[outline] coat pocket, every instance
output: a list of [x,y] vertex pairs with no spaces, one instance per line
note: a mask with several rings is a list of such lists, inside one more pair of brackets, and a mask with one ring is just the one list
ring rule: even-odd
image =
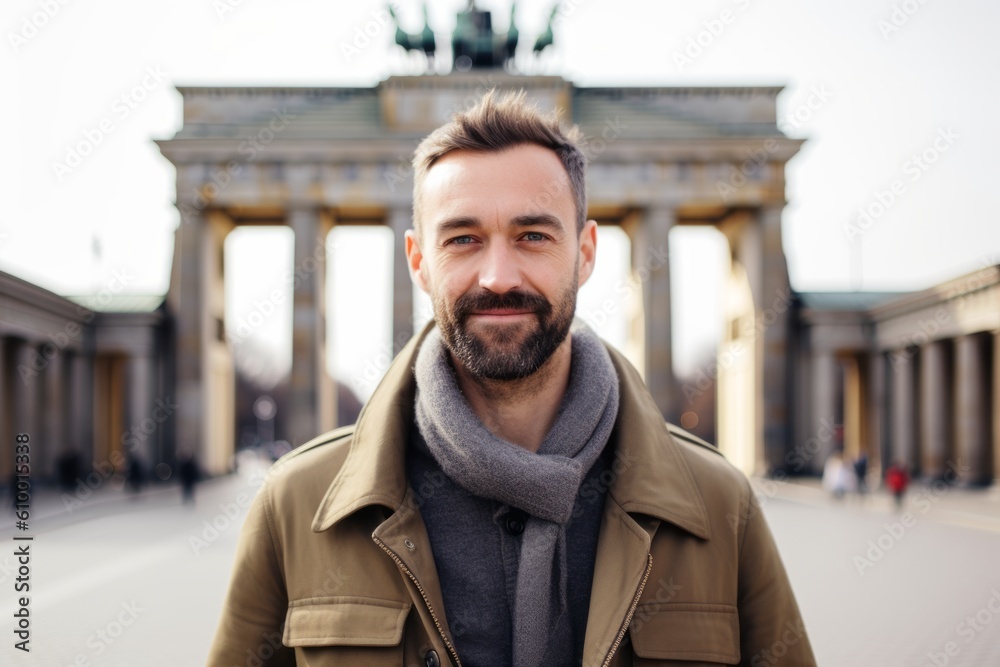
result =
[[740,642],[738,613],[735,606],[720,604],[680,603],[662,603],[653,602],[641,605],[637,608],[630,629],[632,649],[636,657],[635,665],[654,665],[661,661],[679,661],[671,664],[738,665],[740,660]]
[[296,649],[297,665],[402,665],[402,643],[404,627],[412,603],[357,596],[335,596],[290,601],[283,636],[283,644]]

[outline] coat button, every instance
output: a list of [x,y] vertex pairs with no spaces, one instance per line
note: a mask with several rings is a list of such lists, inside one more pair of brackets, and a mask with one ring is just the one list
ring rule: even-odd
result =
[[433,650],[429,650],[425,655],[425,667],[440,667],[440,660],[437,653]]
[[505,526],[508,533],[515,536],[522,534],[525,527],[525,516],[521,511],[513,510],[507,514],[505,521]]

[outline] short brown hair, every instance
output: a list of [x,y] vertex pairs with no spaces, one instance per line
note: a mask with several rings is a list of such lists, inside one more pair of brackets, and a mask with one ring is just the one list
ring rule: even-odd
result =
[[421,214],[420,194],[425,177],[437,160],[453,150],[498,152],[524,144],[535,144],[551,150],[559,157],[568,175],[576,210],[577,234],[582,230],[586,221],[587,203],[585,180],[586,159],[579,143],[581,133],[576,125],[565,131],[561,128],[556,114],[542,115],[534,105],[529,104],[524,90],[501,95],[494,89],[489,91],[470,109],[455,114],[450,122],[437,129],[420,142],[413,157],[414,179],[413,202],[415,228],[419,229]]

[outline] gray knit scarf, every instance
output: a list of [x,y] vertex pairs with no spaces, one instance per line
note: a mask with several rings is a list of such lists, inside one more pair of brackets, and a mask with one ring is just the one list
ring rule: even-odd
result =
[[417,425],[433,457],[452,480],[472,494],[511,505],[529,514],[522,537],[512,618],[514,667],[533,667],[564,662],[565,656],[546,655],[546,648],[571,645],[571,629],[567,601],[566,529],[583,479],[605,447],[617,417],[619,397],[618,378],[604,345],[589,328],[579,323],[572,330],[570,380],[555,421],[536,454],[496,436],[482,424],[461,392],[438,328],[429,333],[419,351],[415,365]]

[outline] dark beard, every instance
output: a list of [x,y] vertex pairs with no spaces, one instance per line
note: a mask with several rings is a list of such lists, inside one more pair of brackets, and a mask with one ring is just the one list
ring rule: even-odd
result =
[[[532,375],[546,362],[565,339],[572,324],[576,303],[576,290],[573,284],[561,296],[558,312],[544,296],[514,290],[501,294],[485,291],[461,295],[450,311],[443,303],[435,302],[435,315],[445,343],[449,350],[470,374],[477,378],[502,381],[518,380]],[[468,330],[468,320],[473,311],[508,309],[527,310],[534,313],[537,323],[518,346],[517,341],[523,334],[524,325],[490,326],[487,331],[491,338],[485,340]]]

